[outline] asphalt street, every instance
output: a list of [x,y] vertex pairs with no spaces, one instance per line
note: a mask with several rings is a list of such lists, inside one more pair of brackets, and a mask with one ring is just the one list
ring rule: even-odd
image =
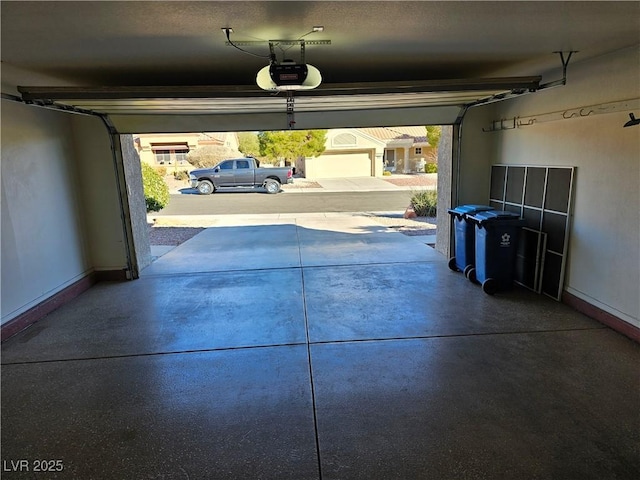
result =
[[343,212],[394,211],[405,210],[409,204],[412,193],[410,190],[366,192],[324,192],[299,194],[284,192],[273,195],[250,190],[244,191],[217,192],[211,195],[183,194],[171,194],[168,206],[156,214],[161,216],[166,215],[205,215],[238,214],[302,213],[331,212]]

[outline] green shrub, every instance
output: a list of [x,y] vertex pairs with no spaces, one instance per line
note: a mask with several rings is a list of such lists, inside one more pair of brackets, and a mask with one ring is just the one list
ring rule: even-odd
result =
[[166,167],[155,167],[155,171],[161,176],[163,177],[167,174],[167,170]]
[[425,173],[437,173],[438,168],[436,163],[426,163],[424,169],[425,169]]
[[143,186],[147,212],[155,211],[159,211],[167,205],[169,200],[169,188],[160,174],[152,167],[142,162],[142,172]]
[[435,217],[437,209],[437,192],[433,190],[422,190],[424,191],[413,192],[411,199],[411,204],[416,214],[417,215],[423,217]]
[[187,180],[189,177],[188,171],[184,170],[180,170],[182,171],[178,171],[174,172],[174,178],[177,180]]
[[390,171],[386,170],[383,171],[383,176],[390,176],[392,175]]

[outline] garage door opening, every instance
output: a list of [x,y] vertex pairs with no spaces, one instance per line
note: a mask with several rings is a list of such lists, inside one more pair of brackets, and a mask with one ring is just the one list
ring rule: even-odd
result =
[[[451,170],[451,127],[399,126],[368,128],[343,128],[313,131],[322,141],[322,147],[303,155],[290,145],[273,146],[274,139],[284,143],[288,132],[220,132],[137,134],[132,136],[134,150],[144,168],[159,175],[169,191],[167,202],[155,211],[148,212],[147,225],[139,227],[147,233],[149,253],[141,263],[142,268],[222,219],[236,215],[255,216],[263,219],[301,214],[324,214],[357,213],[375,218],[383,228],[413,236],[423,236],[426,244],[436,247],[446,255],[448,236],[438,245],[438,222],[433,212],[423,213],[425,205],[413,205],[414,196],[422,202],[428,196],[430,205],[447,200],[447,195],[443,195],[444,200],[433,198],[441,191],[447,192],[438,169],[444,169],[445,175]],[[226,160],[235,159],[233,167],[244,157],[255,157],[261,169],[291,168],[294,173],[291,183],[282,183],[280,195],[265,195],[265,189],[246,187],[221,187],[213,190],[213,195],[203,195],[196,187],[199,179],[189,175],[194,171],[213,167]]]

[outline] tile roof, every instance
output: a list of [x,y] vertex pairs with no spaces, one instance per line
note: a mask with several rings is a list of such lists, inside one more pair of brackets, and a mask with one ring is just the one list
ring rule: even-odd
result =
[[368,135],[381,140],[408,139],[413,139],[414,143],[428,143],[426,128],[423,126],[412,126],[408,127],[388,127],[366,128],[362,128],[356,129]]

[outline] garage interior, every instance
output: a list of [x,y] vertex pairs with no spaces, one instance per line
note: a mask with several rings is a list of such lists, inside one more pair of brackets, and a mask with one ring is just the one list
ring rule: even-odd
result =
[[[640,138],[634,117],[640,117],[640,5],[636,2],[6,2],[2,2],[2,458],[5,478],[32,478],[19,459],[62,459],[65,468],[51,478],[635,478],[640,468],[639,363],[640,286]],[[377,229],[359,219],[299,219],[210,229],[192,240],[226,245],[238,255],[196,272],[171,256],[148,267],[148,247],[135,225],[144,224],[144,211],[133,194],[140,180],[123,134],[151,132],[267,130],[432,124],[453,125],[451,171],[439,171],[439,248],[391,264],[380,261],[382,252],[412,239]],[[489,202],[532,210],[539,208],[495,187],[498,169],[535,172],[567,168],[574,172],[561,272],[560,302],[523,288],[491,298],[447,267],[447,206]],[[276,53],[297,55],[300,39],[308,40],[305,59],[322,71],[323,84],[288,98],[258,89],[253,80],[268,61],[233,49],[221,29],[230,27],[244,49],[267,54],[269,39],[290,40],[295,44]],[[257,238],[268,239],[265,249],[251,249]],[[243,260],[248,251],[257,256],[257,267]],[[330,44],[312,45],[312,39],[330,40]]]

